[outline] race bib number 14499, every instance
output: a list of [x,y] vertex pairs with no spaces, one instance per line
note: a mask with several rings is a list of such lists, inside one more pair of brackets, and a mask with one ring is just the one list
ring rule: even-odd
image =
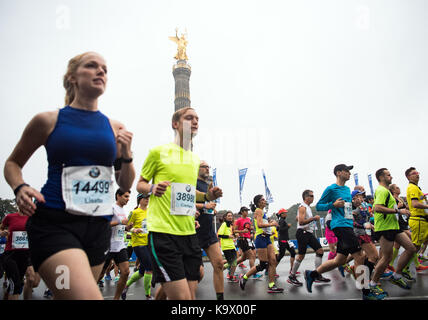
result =
[[98,216],[111,214],[111,207],[113,202],[114,194],[112,186],[112,167],[100,166],[76,166],[74,167],[64,167],[62,175],[62,192],[67,211],[73,214],[82,215]]

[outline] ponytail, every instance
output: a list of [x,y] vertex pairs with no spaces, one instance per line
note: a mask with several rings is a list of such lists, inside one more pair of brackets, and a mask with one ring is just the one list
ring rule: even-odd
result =
[[72,103],[76,96],[76,89],[73,83],[71,81],[70,83],[70,78],[73,74],[74,75],[81,63],[83,58],[88,54],[91,52],[86,52],[76,56],[69,60],[67,68],[67,71],[63,78],[63,85],[66,91],[65,98],[65,105],[69,105]]
[[250,207],[251,211],[254,212],[256,211],[257,207],[252,203],[251,202]]

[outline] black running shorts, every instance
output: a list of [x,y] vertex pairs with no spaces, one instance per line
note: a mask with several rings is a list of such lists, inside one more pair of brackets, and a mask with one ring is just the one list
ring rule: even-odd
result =
[[305,255],[307,250],[308,245],[311,248],[315,251],[320,250],[321,246],[319,242],[311,232],[305,231],[302,229],[297,229],[296,233],[296,237],[298,245],[298,251],[299,255]]
[[149,246],[151,255],[155,280],[156,283],[161,283],[186,279],[189,281],[200,281],[200,269],[202,258],[202,254],[197,235],[190,235],[182,236],[163,233],[149,232]]
[[336,252],[342,254],[346,256],[348,256],[348,254],[353,254],[361,250],[361,248],[357,237],[354,232],[353,228],[349,227],[337,227],[332,230],[337,238],[338,239],[337,244],[337,248]]
[[76,248],[81,249],[85,252],[89,260],[90,266],[96,266],[104,263],[110,248],[110,243],[111,231],[110,222],[106,218],[74,215],[65,211],[46,208],[37,208],[35,214],[28,219],[26,226],[29,241],[30,255],[35,271],[37,272],[41,264],[49,257],[63,250]]

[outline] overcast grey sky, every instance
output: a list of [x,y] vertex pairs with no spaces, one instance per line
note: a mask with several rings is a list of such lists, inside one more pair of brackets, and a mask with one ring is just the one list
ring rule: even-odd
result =
[[[171,118],[174,108],[174,80],[172,74],[176,45],[167,38],[174,35],[176,26],[188,32],[187,53],[192,70],[190,81],[191,100],[200,117],[200,130],[195,142],[195,152],[217,170],[218,183],[225,192],[218,209],[240,209],[238,168],[248,168],[243,194],[243,204],[247,206],[255,195],[265,191],[261,171],[265,170],[269,187],[274,199],[269,211],[273,212],[301,201],[301,192],[308,188],[314,190],[316,203],[325,188],[335,181],[332,168],[339,163],[353,164],[361,184],[369,191],[367,175],[382,167],[388,167],[404,195],[407,187],[404,170],[413,165],[421,172],[420,187],[428,193],[428,137],[426,133],[428,93],[428,25],[428,6],[424,0],[319,1],[253,0],[215,1],[154,1],[66,0],[60,1],[0,0],[0,68],[1,140],[0,161],[2,165],[17,142],[25,126],[36,113],[63,107],[64,95],[62,80],[69,59],[82,52],[95,51],[103,55],[109,67],[109,81],[106,92],[100,99],[99,108],[106,116],[122,121],[133,134],[134,165],[139,173],[149,148],[172,141]],[[40,190],[46,180],[47,166],[45,149],[40,147],[23,169],[25,181]],[[0,185],[0,198],[14,198],[2,175]],[[133,196],[128,209],[136,205]],[[352,190],[354,183],[352,179],[348,183]]]

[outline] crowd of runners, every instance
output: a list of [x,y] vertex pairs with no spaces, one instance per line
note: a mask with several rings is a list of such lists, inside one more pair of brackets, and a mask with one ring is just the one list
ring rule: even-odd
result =
[[[114,270],[116,286],[115,299],[126,299],[129,288],[143,278],[145,296],[141,299],[195,300],[198,283],[204,279],[203,251],[213,268],[213,286],[213,299],[224,300],[224,281],[234,282],[244,291],[250,278],[267,275],[267,293],[276,294],[285,292],[278,284],[276,269],[288,250],[290,265],[288,283],[295,286],[304,286],[310,294],[314,282],[331,283],[323,274],[337,267],[343,276],[347,270],[361,286],[362,299],[381,300],[388,296],[379,281],[382,276],[405,290],[410,290],[409,281],[416,281],[409,267],[415,264],[417,273],[427,269],[421,262],[428,261],[424,255],[428,238],[428,204],[425,195],[418,185],[419,173],[413,166],[403,172],[409,182],[404,199],[400,197],[400,188],[392,182],[392,175],[386,167],[376,170],[379,185],[373,197],[365,193],[364,188],[357,186],[352,192],[346,184],[353,166],[339,164],[332,170],[336,181],[325,189],[315,207],[318,212],[327,212],[325,234],[331,251],[323,262],[324,250],[314,234],[315,224],[321,217],[313,214],[314,192],[304,189],[295,221],[287,221],[287,210],[283,209],[269,218],[266,213],[266,201],[262,195],[256,195],[250,207],[240,207],[238,220],[230,210],[224,214],[220,227],[215,230],[216,200],[222,196],[222,190],[210,180],[210,166],[192,151],[200,120],[194,108],[189,107],[178,110],[172,116],[173,142],[154,147],[149,151],[138,177],[135,172],[132,151],[133,134],[120,122],[109,118],[98,109],[98,97],[104,93],[107,81],[107,67],[102,55],[89,51],[70,59],[63,81],[66,90],[65,107],[35,115],[27,125],[15,148],[5,163],[4,174],[16,197],[18,212],[6,215],[0,225],[0,277],[7,279],[4,299],[18,299],[23,292],[24,299],[31,299],[32,291],[42,279],[47,286],[45,296],[57,299],[102,299],[103,280]],[[26,184],[21,169],[40,146],[45,146],[48,162],[48,179],[40,191]],[[315,252],[314,270],[298,270],[306,254],[308,246]],[[297,251],[290,239],[289,230],[292,224],[296,224]],[[136,199],[136,207],[129,214],[124,208],[130,199]],[[133,252],[138,257],[132,273],[129,261]],[[136,197],[131,188],[137,178]],[[114,191],[113,176],[119,188]],[[404,250],[398,258],[400,246]]]

